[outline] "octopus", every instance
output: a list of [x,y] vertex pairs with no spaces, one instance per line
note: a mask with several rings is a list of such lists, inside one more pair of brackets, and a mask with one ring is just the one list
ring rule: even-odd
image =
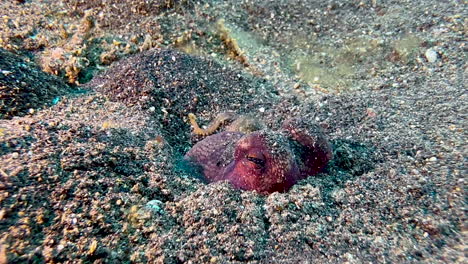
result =
[[320,126],[315,123],[296,118],[286,120],[279,131],[272,131],[264,128],[257,122],[245,117],[237,118],[225,131],[213,134],[219,126],[227,121],[231,121],[237,117],[234,113],[221,113],[205,130],[199,127],[193,114],[189,114],[189,120],[193,127],[195,134],[206,136],[207,137],[197,143],[186,153],[185,158],[192,164],[200,168],[205,179],[208,183],[222,181],[229,181],[236,189],[256,191],[261,194],[269,194],[275,192],[286,192],[298,181],[317,174],[322,171],[332,157],[332,149]]

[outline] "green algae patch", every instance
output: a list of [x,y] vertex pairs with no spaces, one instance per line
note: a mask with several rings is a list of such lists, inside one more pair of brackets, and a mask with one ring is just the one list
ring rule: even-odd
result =
[[264,40],[253,32],[245,29],[233,23],[229,22],[222,18],[214,22],[203,25],[203,35],[188,30],[179,35],[173,42],[174,47],[178,50],[191,55],[211,57],[221,63],[229,62],[242,66],[250,73],[256,75],[265,75],[258,64],[259,60],[265,62],[264,58],[272,59],[280,55],[271,47],[264,44]]
[[301,80],[317,90],[328,93],[334,93],[349,90],[356,75],[359,69],[366,67],[371,58],[383,53],[382,41],[359,38],[347,40],[342,46],[335,47],[331,45],[325,46],[315,41],[312,41],[304,45],[302,51],[300,48],[290,55],[290,68],[297,76]]
[[414,35],[409,34],[404,36],[401,38],[394,41],[391,45],[393,50],[391,56],[390,54],[390,59],[395,62],[399,61],[404,64],[408,64],[414,62],[415,58],[420,52],[420,48],[423,42],[420,38]]
[[300,79],[315,89],[320,90],[326,92],[331,92],[344,90],[350,83],[349,78],[353,75],[354,71],[350,65],[340,65],[336,67],[332,68],[327,67],[316,58],[312,55],[313,56],[305,56],[296,61],[295,65],[295,69],[297,74]]
[[266,53],[270,53],[272,52],[271,48],[265,46],[261,43],[261,39],[251,32],[244,30],[241,28],[232,24],[227,23],[224,19],[219,19],[216,24],[215,29],[216,33],[222,41],[226,49],[226,54],[229,59],[232,59],[238,62],[245,67],[252,73],[258,75],[261,71],[254,64],[252,59],[261,57]]
[[380,69],[385,68],[390,63],[396,63],[409,64],[414,63],[421,50],[420,48],[423,42],[420,38],[414,35],[406,35],[395,40],[386,42],[382,39],[377,39],[355,38],[344,41],[343,45],[338,46],[330,44],[328,45],[316,40],[307,41],[302,39],[292,45],[296,48],[289,56],[289,69],[293,71],[300,80],[306,83],[314,89],[326,93],[337,93],[353,89],[353,82],[359,78],[367,78],[370,72],[374,73]]

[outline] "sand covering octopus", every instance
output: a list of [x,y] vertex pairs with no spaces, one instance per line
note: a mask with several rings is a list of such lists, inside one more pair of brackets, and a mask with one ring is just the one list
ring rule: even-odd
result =
[[229,181],[234,187],[244,190],[254,190],[262,194],[287,191],[300,180],[318,173],[323,169],[332,157],[331,147],[320,126],[312,122],[296,118],[286,120],[283,124],[280,131],[274,131],[263,129],[259,123],[244,117],[239,118],[223,132],[211,135],[220,124],[235,117],[233,113],[222,113],[205,129],[201,129],[198,125],[193,114],[189,114],[189,119],[194,129],[195,134],[203,135],[207,137],[195,144],[185,155],[185,159],[202,169],[204,177],[207,182],[215,182],[225,180]]

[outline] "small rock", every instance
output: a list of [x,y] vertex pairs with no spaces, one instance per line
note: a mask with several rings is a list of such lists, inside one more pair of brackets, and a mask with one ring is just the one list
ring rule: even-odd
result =
[[57,252],[61,252],[65,247],[63,244],[59,244],[56,248]]
[[98,244],[97,240],[93,240],[90,245],[89,248],[88,253],[89,255],[93,255],[97,248]]
[[437,61],[438,57],[438,53],[434,50],[431,48],[429,49],[427,49],[425,53],[425,56],[429,63],[433,63]]
[[162,209],[163,205],[163,202],[159,200],[151,200],[146,204],[145,208],[157,213],[162,214],[164,213],[164,210]]
[[0,70],[1,73],[6,76],[10,75],[12,72],[10,71],[4,70]]
[[8,260],[6,252],[6,246],[5,246],[2,244],[0,244],[0,264],[6,263],[4,264],[8,263]]

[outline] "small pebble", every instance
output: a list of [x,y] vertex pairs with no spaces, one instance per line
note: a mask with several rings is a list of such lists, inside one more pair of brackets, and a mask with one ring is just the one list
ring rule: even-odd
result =
[[64,245],[60,244],[56,247],[58,253],[59,252],[60,252],[64,249]]
[[162,201],[158,200],[152,200],[148,202],[145,207],[150,210],[157,213],[162,214],[164,213],[164,209],[162,207],[164,206]]
[[95,250],[96,251],[98,244],[99,243],[95,240],[93,240],[90,245],[89,247],[88,254],[90,255],[94,254]]
[[428,62],[433,63],[437,61],[438,57],[438,55],[436,51],[431,48],[429,49],[427,49],[425,53],[425,56],[428,61]]

